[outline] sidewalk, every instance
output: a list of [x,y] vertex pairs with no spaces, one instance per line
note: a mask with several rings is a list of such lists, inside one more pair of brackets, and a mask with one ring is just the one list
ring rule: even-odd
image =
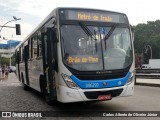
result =
[[9,78],[0,76],[0,81],[3,80],[7,79]]
[[149,86],[160,87],[160,78],[156,79],[152,79],[142,78],[136,78],[136,85],[140,85]]
[[8,84],[9,82],[9,84],[14,83],[19,83],[19,81],[15,73],[13,71],[11,74],[10,72],[8,78],[0,78],[0,84],[4,84],[4,83]]

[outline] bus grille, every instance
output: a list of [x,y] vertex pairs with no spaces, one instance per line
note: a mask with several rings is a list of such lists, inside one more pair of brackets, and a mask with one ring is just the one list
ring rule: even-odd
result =
[[123,73],[115,74],[107,74],[103,75],[105,74],[101,75],[75,75],[78,79],[83,80],[106,80],[113,79],[122,78],[126,76],[127,74],[127,72]]

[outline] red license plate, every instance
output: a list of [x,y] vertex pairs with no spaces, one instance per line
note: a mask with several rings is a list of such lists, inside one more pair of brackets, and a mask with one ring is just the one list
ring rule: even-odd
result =
[[111,100],[112,99],[111,94],[107,94],[109,95],[102,95],[98,96],[98,100]]

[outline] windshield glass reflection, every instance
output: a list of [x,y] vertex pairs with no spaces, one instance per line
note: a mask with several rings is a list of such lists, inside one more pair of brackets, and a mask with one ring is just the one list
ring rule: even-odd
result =
[[77,70],[84,71],[106,70],[122,69],[127,67],[131,64],[132,60],[132,52],[130,39],[129,30],[128,28],[119,28],[117,27],[113,30],[111,35],[106,39],[105,40],[105,36],[108,34],[112,27],[92,26],[69,25],[63,25],[61,28],[61,37],[62,39],[64,56],[63,57],[65,64]]

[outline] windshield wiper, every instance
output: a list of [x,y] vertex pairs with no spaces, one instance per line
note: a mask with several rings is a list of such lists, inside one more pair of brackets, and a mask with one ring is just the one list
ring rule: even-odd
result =
[[83,29],[86,34],[92,38],[92,39],[97,40],[95,35],[93,34],[92,33],[89,29],[84,23],[80,22],[79,23],[80,27]]
[[104,38],[105,44],[105,50],[106,48],[106,41],[111,35],[115,29],[117,25],[115,22],[114,24],[109,31],[108,34],[106,34]]
[[[84,23],[80,22],[79,23],[80,26],[88,36],[89,37],[90,35],[91,39],[92,40],[98,41],[97,40],[96,36],[96,32],[94,30],[94,35],[90,30]],[[96,49],[96,53],[98,49],[97,46],[97,42],[95,44]]]
[[107,40],[113,32],[115,29],[117,25],[116,22],[111,28],[109,31],[107,35],[105,35],[104,40]]

